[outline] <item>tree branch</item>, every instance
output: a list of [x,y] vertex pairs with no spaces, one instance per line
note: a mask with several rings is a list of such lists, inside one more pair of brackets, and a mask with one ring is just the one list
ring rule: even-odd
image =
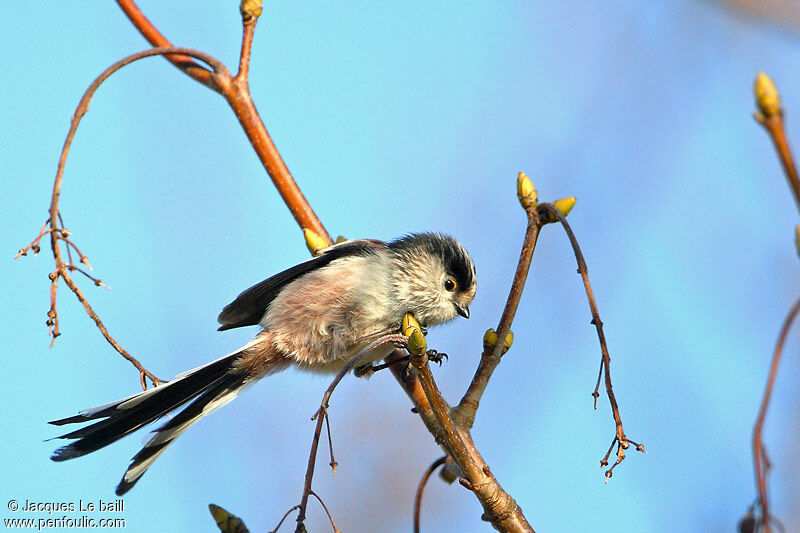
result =
[[[227,69],[221,63],[211,56],[195,50],[184,48],[169,47],[151,49],[130,55],[115,63],[100,74],[90,85],[84,93],[71,119],[71,124],[62,149],[54,182],[49,209],[49,218],[45,225],[51,226],[47,232],[43,229],[30,245],[21,251],[17,256],[24,255],[28,249],[38,250],[41,238],[49,233],[52,252],[56,268],[50,275],[51,283],[51,305],[48,314],[48,324],[52,338],[51,345],[60,334],[56,301],[58,279],[62,278],[84,307],[88,315],[93,319],[106,340],[127,360],[139,370],[142,387],[146,388],[145,376],[156,386],[161,381],[143,367],[137,360],[121,347],[111,335],[68,273],[77,269],[89,277],[97,285],[103,285],[99,279],[88,275],[72,263],[70,248],[74,249],[78,254],[82,263],[89,266],[88,259],[69,238],[70,233],[63,225],[59,208],[59,203],[64,171],[72,141],[83,116],[88,112],[91,99],[104,81],[117,71],[133,62],[147,57],[177,53],[197,58],[213,67],[215,72],[226,73]],[[59,241],[65,242],[68,257],[65,262]]]
[[384,335],[370,343],[362,349],[346,363],[330,384],[324,395],[319,409],[311,419],[316,421],[316,426],[309,457],[301,501],[298,507],[298,511],[296,532],[300,533],[305,531],[305,521],[308,499],[312,492],[312,482],[315,468],[317,451],[321,435],[323,422],[327,417],[327,411],[331,395],[338,384],[352,369],[356,367],[367,354],[386,343],[405,344],[406,338],[401,334]]
[[756,102],[759,109],[754,115],[755,120],[764,127],[773,142],[798,210],[800,210],[800,178],[789,147],[784,127],[783,112],[778,91],[771,79],[765,74],[760,71],[755,82],[755,90]]
[[[470,384],[459,404],[453,409],[451,414],[458,425],[467,428],[472,428],[481,398],[495,369],[510,345],[506,340],[511,332],[511,326],[522,295],[529,271],[533,253],[535,249],[541,227],[535,201],[523,206],[527,216],[527,226],[517,267],[512,283],[508,298],[499,322],[494,341],[485,338],[484,348],[478,367]],[[493,335],[487,331],[487,336]]]
[[[133,0],[117,0],[118,5],[131,22],[140,32],[153,47],[169,47],[173,46],[171,42],[158,31],[140,10]],[[193,79],[215,91],[220,92],[215,80],[210,71],[192,60],[190,56],[179,54],[177,55],[167,56],[167,60]]]
[[446,456],[442,456],[433,462],[424,472],[419,484],[415,495],[415,499],[413,511],[413,527],[414,533],[420,533],[420,526],[421,504],[424,489],[428,480],[435,470],[444,464],[447,458]]
[[464,478],[460,479],[460,483],[475,494],[484,509],[483,519],[490,522],[497,531],[512,532],[533,532],[533,530],[516,502],[500,485],[474,446],[468,446],[462,438],[462,432],[469,434],[467,428],[457,428],[449,413],[449,407],[442,397],[430,370],[426,353],[416,355],[412,353],[411,363],[417,371],[419,380],[438,422],[443,428],[443,441],[436,441],[444,447],[464,474]]
[[[269,135],[256,109],[249,91],[248,81],[250,52],[256,23],[261,11],[261,1],[243,0],[240,7],[243,23],[243,35],[238,75],[234,78],[229,75],[213,75],[192,61],[179,55],[167,57],[174,65],[193,79],[219,93],[224,97],[233,111],[252,146],[285,203],[295,219],[302,229],[310,229],[325,239],[331,245],[333,241],[297,185]],[[171,44],[152,24],[143,14],[132,0],[116,0],[124,13],[150,44],[154,46],[170,46]]]
[[[547,213],[548,217],[559,221],[567,235],[573,249],[578,267],[578,272],[582,279],[592,315],[591,323],[595,326],[597,333],[601,350],[601,373],[604,373],[606,391],[611,407],[616,429],[616,434],[611,446],[618,445],[615,464],[605,472],[606,482],[612,475],[614,468],[625,459],[625,451],[631,443],[637,451],[646,453],[643,445],[635,442],[626,437],[624,431],[617,401],[613,389],[610,373],[610,357],[599,313],[588,276],[588,269],[576,237],[565,217],[555,205],[545,203],[540,206],[543,212]],[[601,461],[601,468],[607,467],[610,450]],[[596,387],[592,395],[595,400],[594,406],[596,410],[596,401],[599,394]]]

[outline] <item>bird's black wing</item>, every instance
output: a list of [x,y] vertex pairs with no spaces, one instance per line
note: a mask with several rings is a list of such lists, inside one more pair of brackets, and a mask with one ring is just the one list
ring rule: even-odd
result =
[[294,266],[263,281],[251,287],[239,294],[237,298],[223,309],[217,319],[220,324],[219,331],[258,324],[263,317],[270,303],[288,283],[311,271],[321,268],[342,257],[368,255],[387,245],[381,241],[364,239],[347,241],[324,249],[318,256]]

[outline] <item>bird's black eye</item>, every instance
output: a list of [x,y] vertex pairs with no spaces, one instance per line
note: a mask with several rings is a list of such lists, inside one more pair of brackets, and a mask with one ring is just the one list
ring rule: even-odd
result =
[[444,284],[444,288],[449,292],[453,292],[456,288],[456,282],[449,278],[445,280]]

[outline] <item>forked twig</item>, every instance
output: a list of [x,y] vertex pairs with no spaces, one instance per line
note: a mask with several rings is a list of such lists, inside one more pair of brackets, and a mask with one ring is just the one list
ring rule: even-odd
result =
[[319,408],[311,419],[316,421],[316,425],[308,462],[303,492],[298,509],[297,525],[296,532],[305,531],[304,521],[306,516],[308,498],[313,492],[311,488],[316,461],[317,452],[322,429],[323,422],[327,417],[327,411],[331,395],[338,384],[352,369],[356,367],[367,354],[382,345],[389,343],[404,345],[407,341],[405,336],[398,334],[387,334],[370,343],[362,349],[347,362],[332,381],[325,393]]
[[[611,446],[612,450],[615,442],[618,446],[617,451],[617,458],[613,466],[605,472],[606,482],[612,475],[613,469],[624,460],[626,450],[632,443],[637,451],[646,453],[643,445],[635,442],[627,438],[624,432],[618,405],[614,393],[610,373],[610,357],[603,329],[603,324],[600,318],[588,275],[588,269],[576,238],[569,224],[563,214],[551,204],[543,203],[539,207],[558,219],[566,233],[573,249],[578,266],[578,272],[582,279],[592,315],[591,322],[596,328],[602,354],[601,371],[605,378],[605,386],[607,395],[609,399],[616,428],[616,434]],[[600,378],[592,395],[594,399],[594,407],[597,407],[598,390]],[[607,467],[610,450],[601,461],[601,468]]]
[[456,425],[450,415],[450,410],[435,382],[429,366],[427,357],[425,353],[411,356],[411,364],[416,369],[420,384],[427,398],[431,409],[442,430],[436,436],[438,444],[442,445],[449,454],[464,476],[459,480],[460,484],[475,494],[484,509],[482,519],[490,522],[497,530],[512,532],[534,532],[518,504],[510,494],[504,490],[492,473],[472,441],[469,429]]
[[[169,47],[145,50],[128,56],[115,63],[100,74],[90,85],[84,93],[71,119],[71,124],[62,149],[54,182],[49,211],[49,218],[45,225],[49,224],[50,228],[46,231],[42,230],[29,246],[20,251],[17,256],[25,254],[28,249],[38,251],[40,239],[49,232],[52,251],[56,269],[50,274],[51,284],[51,304],[48,313],[48,324],[52,338],[51,345],[60,334],[56,302],[58,281],[61,277],[76,296],[108,342],[127,360],[139,370],[142,387],[146,389],[146,377],[155,385],[162,381],[148,371],[113,338],[80,289],[71,277],[69,272],[78,271],[89,278],[98,286],[104,286],[101,280],[90,275],[72,263],[71,249],[75,250],[83,264],[91,269],[87,258],[69,238],[70,232],[64,227],[59,208],[59,202],[64,170],[72,141],[82,118],[88,110],[92,97],[105,80],[118,70],[133,62],[146,57],[176,53],[180,53],[197,58],[209,64],[218,72],[227,73],[224,65],[210,55],[187,48]],[[65,243],[67,258],[65,262],[60,245],[61,240]]]
[[32,250],[36,256],[40,250],[40,242],[42,238],[52,230],[47,228],[48,223],[49,219],[44,222],[44,223],[37,237],[33,239],[31,243],[26,246],[18,251],[18,252],[14,257],[14,260],[22,256],[27,256],[28,251]]

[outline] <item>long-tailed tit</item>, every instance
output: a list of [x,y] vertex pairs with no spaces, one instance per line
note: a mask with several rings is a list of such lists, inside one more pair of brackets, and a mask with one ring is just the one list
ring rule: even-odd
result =
[[[135,456],[116,489],[116,494],[122,495],[132,487],[161,453],[182,433],[201,418],[234,399],[245,388],[257,380],[293,365],[313,372],[336,373],[353,357],[371,342],[387,334],[398,332],[403,314],[410,312],[426,327],[450,321],[458,315],[469,318],[469,307],[476,290],[475,267],[467,252],[454,238],[439,234],[426,233],[407,236],[389,243],[373,240],[352,240],[325,249],[320,255],[273,276],[243,292],[219,314],[220,330],[259,324],[262,330],[255,339],[238,350],[206,365],[180,374],[172,381],[121,400],[86,410],[74,416],[50,422],[59,425],[103,419],[57,438],[78,439],[56,450],[51,458],[55,461],[67,460],[96,451],[187,403],[191,403],[156,430],[154,435]],[[379,346],[361,360],[366,363],[382,359],[392,351],[393,344]]]

